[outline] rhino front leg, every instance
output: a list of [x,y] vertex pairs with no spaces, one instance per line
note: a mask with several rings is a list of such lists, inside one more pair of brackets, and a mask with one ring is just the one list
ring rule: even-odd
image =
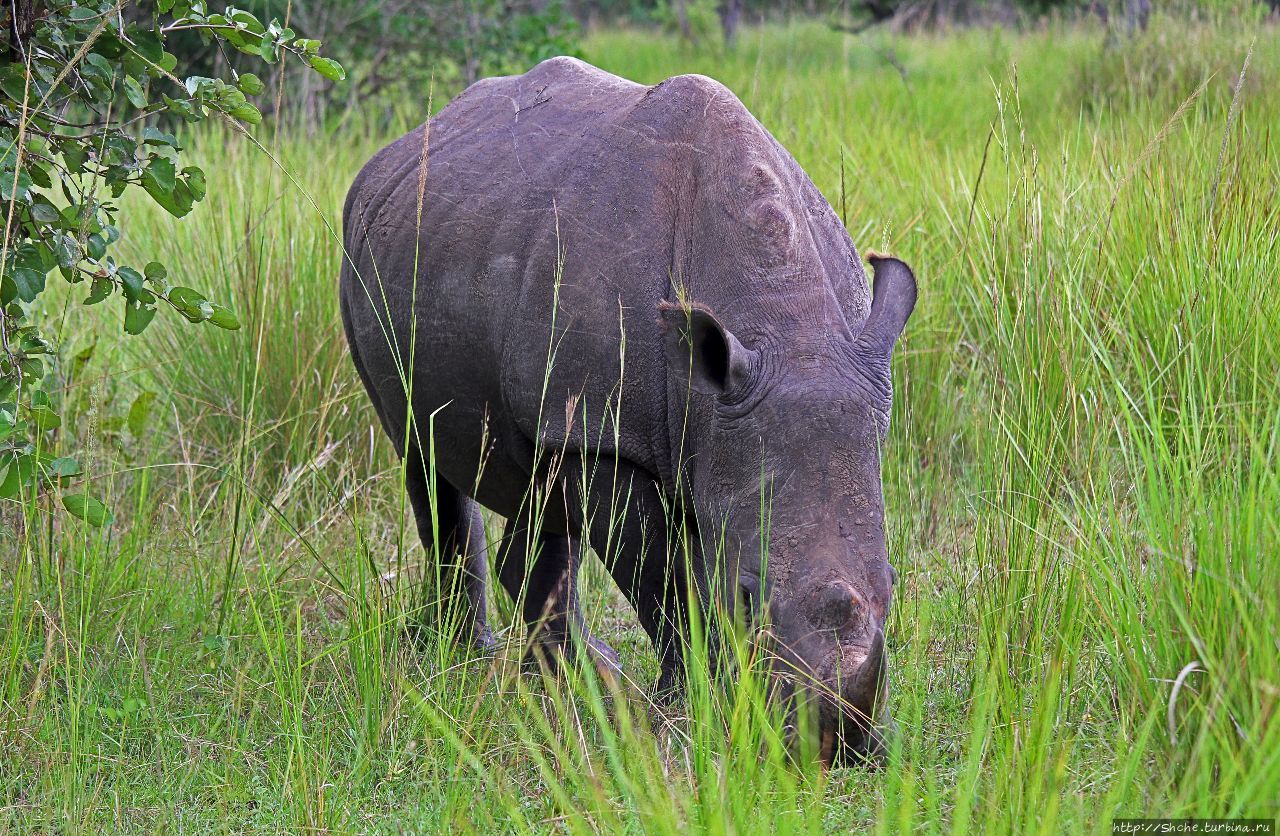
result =
[[406,466],[406,489],[414,515],[419,535],[425,549],[438,560],[435,585],[423,590],[435,598],[429,602],[428,612],[435,612],[437,624],[451,625],[458,640],[486,653],[496,644],[487,623],[486,601],[487,547],[482,512],[479,505],[439,477],[430,485],[427,478],[427,464],[412,448]]
[[657,688],[661,696],[677,691],[682,677],[682,655],[689,636],[689,589],[699,585],[686,569],[685,556],[668,515],[659,481],[642,469],[620,459],[602,456],[580,470],[574,484],[565,483],[571,513],[580,516],[578,522],[613,578],[635,610],[659,657],[661,673]]
[[593,662],[604,674],[618,671],[618,655],[609,645],[591,635],[581,613],[577,585],[580,558],[568,535],[531,533],[529,526],[517,519],[507,523],[497,561],[499,580],[519,609],[535,649],[542,651],[543,660],[554,666],[561,657],[571,658],[575,648],[575,635]]

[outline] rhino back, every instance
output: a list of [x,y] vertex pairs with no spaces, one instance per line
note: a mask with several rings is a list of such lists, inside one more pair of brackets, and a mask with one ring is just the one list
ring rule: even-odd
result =
[[[387,147],[367,164],[351,189],[344,214],[348,255],[342,285],[349,331],[374,386],[401,389],[391,343],[407,348],[412,311],[417,310],[416,415],[440,412],[447,430],[461,434],[485,421],[513,460],[525,457],[532,443],[616,452],[668,482],[672,471],[672,402],[656,312],[660,300],[689,296],[717,311],[731,329],[749,341],[858,328],[869,306],[866,281],[842,225],[800,167],[727,89],[704,76],[680,76],[649,88],[625,81],[572,58],[546,60],[524,75],[486,80],[470,87],[430,121],[425,180],[421,176],[423,127]],[[478,448],[453,465],[462,472],[478,463]],[[616,410],[618,430],[598,420],[606,407]]]

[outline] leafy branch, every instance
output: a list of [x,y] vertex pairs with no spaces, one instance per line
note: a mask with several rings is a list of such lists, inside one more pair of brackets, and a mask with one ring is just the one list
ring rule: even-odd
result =
[[[189,125],[216,116],[238,123],[259,124],[263,116],[251,98],[262,93],[265,85],[254,73],[230,71],[231,79],[195,75],[178,78],[179,58],[164,48],[170,32],[195,32],[203,42],[229,46],[272,65],[287,58],[301,61],[328,80],[343,80],[343,67],[319,53],[320,44],[273,20],[266,23],[250,12],[232,7],[212,13],[202,1],[162,0],[125,11],[124,0],[22,0],[0,13],[7,33],[6,60],[0,67],[0,215],[4,222],[0,258],[0,500],[23,499],[82,475],[78,461],[47,452],[61,423],[55,380],[58,347],[33,319],[48,276],[56,270],[69,285],[85,285],[84,306],[120,300],[124,331],[141,335],[162,304],[189,321],[234,330],[241,327],[233,312],[195,289],[171,282],[166,265],[152,261],[139,269],[116,261],[110,250],[120,237],[120,199],[131,189],[141,189],[174,217],[184,217],[206,194],[205,173],[197,166],[184,164],[179,138],[159,127],[162,118]],[[61,496],[64,509],[97,526],[110,522],[110,513],[99,501],[79,492]]]

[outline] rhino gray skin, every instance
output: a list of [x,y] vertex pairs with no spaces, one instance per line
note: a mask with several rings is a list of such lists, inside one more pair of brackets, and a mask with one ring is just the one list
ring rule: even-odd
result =
[[[570,538],[587,537],[632,605],[662,660],[662,687],[677,685],[692,605],[769,617],[763,636],[783,693],[817,709],[824,750],[879,754],[886,693],[884,630],[894,575],[887,559],[879,455],[891,406],[890,354],[916,300],[915,279],[905,263],[874,256],[874,300],[851,239],[830,206],[792,157],[724,86],[704,76],[683,75],[646,88],[570,58],[554,58],[521,75],[474,83],[430,121],[424,179],[422,126],[382,150],[359,172],[345,203],[341,311],[353,359],[388,435],[408,460],[407,489],[424,543],[440,547],[470,642],[492,645],[485,614],[486,549],[480,504],[509,520],[495,560],[498,577],[551,658],[583,647],[600,667],[617,666],[615,652],[587,633],[576,598],[577,549]],[[677,543],[673,517],[696,535]],[[406,428],[410,390],[415,425]]]

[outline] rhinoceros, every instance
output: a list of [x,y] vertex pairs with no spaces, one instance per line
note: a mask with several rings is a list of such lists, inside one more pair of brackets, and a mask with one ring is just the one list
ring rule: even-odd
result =
[[581,537],[601,557],[656,649],[663,670],[657,689],[679,688],[693,614],[739,613],[769,652],[780,699],[810,707],[826,753],[882,754],[888,718],[884,631],[895,579],[887,554],[880,463],[892,399],[890,356],[916,301],[916,278],[902,261],[872,254],[873,293],[846,228],[800,166],[727,87],[703,75],[680,75],[646,87],[571,58],[547,59],[522,75],[482,80],[467,88],[428,122],[377,153],[360,171],[345,201],[340,307],[353,361],[389,437],[404,460],[406,487],[422,540],[434,555],[460,620],[459,638],[484,649],[493,644],[486,613],[487,552],[481,505],[507,520],[493,563],[545,658],[565,660],[578,652],[606,670],[619,664],[614,650],[587,631],[576,589]]

